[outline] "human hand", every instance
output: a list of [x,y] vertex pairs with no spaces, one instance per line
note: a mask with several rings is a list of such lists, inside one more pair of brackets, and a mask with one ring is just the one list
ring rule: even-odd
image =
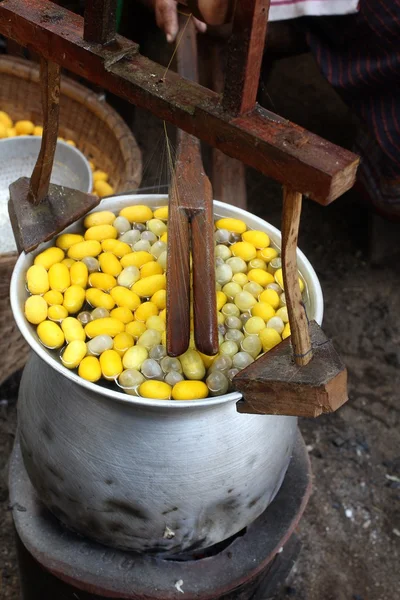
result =
[[[193,17],[193,20],[198,31],[204,33],[207,29],[207,24],[215,26],[225,23],[233,0],[187,0],[185,3],[194,14],[201,18]],[[176,39],[179,27],[178,23],[177,0],[145,0],[145,3],[155,11],[157,25],[165,32],[167,41],[171,43]]]

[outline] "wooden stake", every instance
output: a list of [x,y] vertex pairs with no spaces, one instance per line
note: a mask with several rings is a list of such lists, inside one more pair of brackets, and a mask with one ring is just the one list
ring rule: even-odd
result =
[[59,122],[59,103],[61,70],[58,64],[42,59],[40,71],[41,81],[42,106],[43,116],[43,134],[40,152],[30,180],[29,201],[36,205],[44,200],[48,194],[57,141]]
[[[188,350],[190,335],[190,267],[189,262],[190,244],[189,229],[190,227],[193,265],[194,336],[197,350],[207,355],[215,355],[218,351],[218,331],[215,295],[214,225],[213,220],[212,187],[203,167],[200,140],[179,129],[177,135],[177,149],[174,173],[169,198],[169,225],[167,271],[168,275],[167,292],[167,351],[170,356],[178,356]],[[197,42],[193,20],[189,18],[180,37],[176,52],[178,73],[188,79],[197,80]]]
[[282,266],[285,296],[289,319],[294,358],[297,365],[304,366],[308,364],[312,358],[312,351],[307,318],[298,281],[299,276],[297,266],[297,244],[302,202],[302,194],[285,187],[284,189],[282,223]]
[[99,197],[63,186],[58,186],[50,183],[57,143],[59,119],[60,71],[60,66],[50,61],[41,59],[41,84],[43,119],[44,126],[40,152],[30,179],[26,177],[20,178],[10,186],[10,198],[8,205],[10,219],[18,251],[31,252],[40,244],[49,240],[97,206],[100,201]]

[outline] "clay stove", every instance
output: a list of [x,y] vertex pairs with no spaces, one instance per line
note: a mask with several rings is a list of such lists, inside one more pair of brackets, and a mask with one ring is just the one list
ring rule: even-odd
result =
[[38,498],[25,471],[18,442],[15,446],[10,462],[10,499],[16,532],[22,592],[22,600],[104,600],[108,598],[132,600],[164,600],[182,597],[191,600],[268,600],[278,592],[291,570],[300,550],[300,543],[295,531],[307,504],[311,487],[311,471],[306,447],[299,432],[292,459],[283,484],[276,498],[263,514],[245,530],[225,542],[201,551],[166,559],[153,555],[122,552],[94,543],[67,530],[47,511]]

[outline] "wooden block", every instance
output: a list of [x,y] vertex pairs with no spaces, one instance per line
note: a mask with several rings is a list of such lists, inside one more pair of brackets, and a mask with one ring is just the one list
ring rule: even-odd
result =
[[302,417],[314,417],[335,411],[347,401],[347,371],[340,357],[335,350],[332,343],[314,320],[309,326],[313,357],[306,366],[297,366],[294,361],[290,337],[268,352],[236,375],[233,381],[234,388],[243,394],[243,400],[237,404],[237,410],[241,413],[297,416]]
[[100,199],[96,196],[61,186],[50,184],[49,193],[44,202],[35,206],[28,199],[30,184],[30,178],[20,178],[10,186],[10,200],[8,204],[9,213],[15,239],[19,251],[31,252],[41,243],[51,240],[54,236],[79,219],[99,204]]

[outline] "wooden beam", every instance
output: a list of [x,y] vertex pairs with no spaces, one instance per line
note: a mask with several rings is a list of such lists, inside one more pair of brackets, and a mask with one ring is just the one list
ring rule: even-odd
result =
[[242,114],[254,109],[256,101],[266,37],[270,0],[237,0],[234,15],[232,32],[228,43],[227,62],[225,77],[225,85],[223,97],[223,104],[224,108],[234,114]]
[[219,95],[179,76],[141,55],[137,44],[117,35],[114,42],[104,46],[83,41],[83,19],[47,0],[3,0],[0,4],[0,33],[98,85],[190,133],[214,147],[322,204],[328,204],[353,186],[359,161],[357,156],[258,106],[247,114],[236,117],[222,108]]

